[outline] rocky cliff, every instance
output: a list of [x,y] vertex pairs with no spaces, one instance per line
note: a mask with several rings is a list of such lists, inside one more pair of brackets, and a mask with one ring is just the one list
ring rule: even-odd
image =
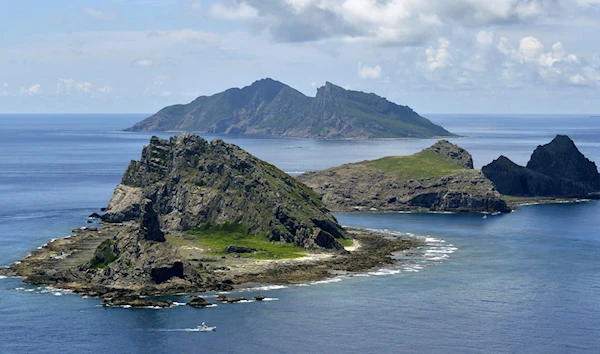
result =
[[321,195],[326,206],[332,210],[341,211],[364,210],[395,211],[439,211],[506,212],[510,210],[490,181],[479,171],[474,170],[471,155],[465,150],[442,139],[431,147],[411,156],[399,157],[388,157],[377,160],[345,165],[322,171],[308,173],[298,176],[299,180],[312,188]]
[[532,197],[559,197],[576,198],[589,197],[591,193],[600,192],[600,177],[596,165],[585,157],[577,148],[572,140],[568,136],[558,135],[549,144],[538,146],[532,155],[526,167],[519,166],[503,156],[481,168],[486,177],[493,181],[499,192],[506,195]]
[[441,127],[420,116],[408,107],[397,105],[377,95],[347,90],[329,83],[319,89],[315,97],[308,97],[296,90],[280,82],[270,79],[263,79],[241,89],[235,88],[210,96],[199,97],[189,104],[166,107],[150,117],[126,130],[135,131],[193,131],[207,133],[230,134],[256,134],[316,138],[401,138],[405,137],[424,138],[435,136],[454,136]]
[[102,220],[115,223],[138,219],[141,215],[143,203],[147,200],[151,201],[160,221],[160,227],[164,230],[210,229],[228,225],[236,225],[243,228],[247,234],[257,237],[265,236],[271,241],[294,244],[309,249],[343,249],[337,239],[344,237],[344,232],[314,192],[275,167],[253,156],[236,146],[219,140],[208,142],[197,136],[185,134],[165,141],[154,136],[144,149],[140,161],[132,161],[110,201]]

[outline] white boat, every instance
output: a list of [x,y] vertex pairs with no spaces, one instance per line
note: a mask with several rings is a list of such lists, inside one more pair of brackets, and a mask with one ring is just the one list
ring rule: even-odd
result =
[[214,331],[216,330],[216,326],[208,326],[203,322],[201,325],[197,326],[196,330],[202,332],[207,332]]

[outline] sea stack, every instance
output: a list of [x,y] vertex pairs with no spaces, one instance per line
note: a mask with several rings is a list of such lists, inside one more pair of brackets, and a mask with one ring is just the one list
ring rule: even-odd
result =
[[595,193],[600,192],[600,177],[595,163],[586,158],[578,149],[572,140],[567,135],[557,135],[550,143],[536,147],[526,167],[519,166],[504,156],[481,168],[486,177],[493,181],[499,192],[506,195],[529,197],[551,197],[582,198],[595,197]]

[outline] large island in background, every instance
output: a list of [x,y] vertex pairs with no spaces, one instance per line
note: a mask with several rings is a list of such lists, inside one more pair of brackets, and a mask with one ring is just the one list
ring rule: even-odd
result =
[[270,79],[263,79],[243,88],[232,88],[211,96],[202,96],[187,104],[180,104],[163,108],[159,112],[127,129],[129,131],[157,132],[162,131],[182,131],[215,134],[247,134],[309,138],[334,139],[422,138],[449,137],[456,136],[418,114],[408,107],[395,104],[372,93],[347,90],[328,82],[317,91],[316,97],[309,97],[283,83]]

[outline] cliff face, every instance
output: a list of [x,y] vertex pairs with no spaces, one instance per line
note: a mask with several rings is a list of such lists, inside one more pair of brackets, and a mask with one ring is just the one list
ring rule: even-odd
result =
[[226,224],[238,224],[243,226],[249,234],[257,237],[265,236],[272,241],[290,243],[309,249],[318,248],[343,249],[337,238],[344,238],[344,232],[335,219],[323,205],[318,196],[308,188],[273,166],[253,156],[236,146],[217,140],[210,143],[197,136],[184,135],[165,140],[154,137],[144,149],[140,161],[132,161],[109,203],[107,212],[103,217],[103,221],[120,222],[137,219],[141,216],[142,206],[145,200],[151,200],[163,230],[189,230],[195,228],[208,229]]
[[306,173],[297,178],[323,196],[323,201],[328,208],[338,211],[367,210],[394,211],[508,212],[510,210],[490,181],[479,171],[473,170],[473,163],[471,155],[463,149],[446,141],[441,141],[415,155],[403,157],[388,157],[377,160],[345,165],[322,171]]
[[230,89],[212,96],[203,96],[186,105],[177,105],[164,108],[154,115],[136,124],[127,130],[134,131],[167,131],[171,130],[226,134],[262,134],[267,135],[319,138],[393,138],[408,137],[423,138],[435,136],[454,136],[441,127],[420,116],[408,107],[397,105],[374,94],[346,90],[328,82],[324,87],[319,88],[315,97],[308,97],[296,90],[280,82],[266,78],[241,89]]
[[503,156],[482,168],[483,173],[495,184],[499,192],[506,195],[534,197],[588,197],[590,193],[600,191],[600,177],[596,165],[585,157],[577,148],[572,140],[568,136],[559,135],[548,144],[537,147],[526,167],[519,166]]

